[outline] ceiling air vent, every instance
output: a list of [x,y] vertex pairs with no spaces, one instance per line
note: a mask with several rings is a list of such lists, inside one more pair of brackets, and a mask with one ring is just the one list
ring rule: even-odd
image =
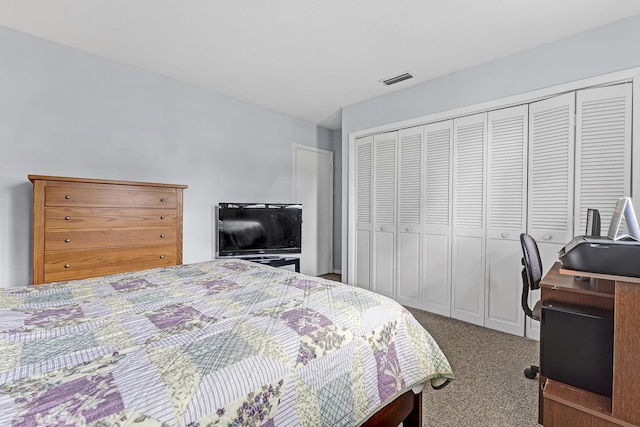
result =
[[412,72],[408,71],[398,75],[381,80],[380,82],[387,86],[395,84],[414,77],[411,73]]

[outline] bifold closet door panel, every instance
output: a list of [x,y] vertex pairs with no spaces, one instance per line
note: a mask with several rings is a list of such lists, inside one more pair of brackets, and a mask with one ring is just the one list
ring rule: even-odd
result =
[[526,231],[527,195],[527,160],[528,106],[524,105],[488,112],[488,119],[487,226],[487,265],[485,311],[485,326],[494,329],[521,336],[524,334],[524,317],[520,304],[522,290],[520,233]]
[[357,286],[366,289],[371,289],[372,255],[373,235],[372,237],[373,223],[372,203],[373,199],[373,136],[356,139],[355,146],[355,199],[355,219],[356,223],[355,242],[355,277],[353,283]]
[[422,250],[421,246],[422,224],[423,189],[423,125],[398,131],[398,193],[397,214],[398,218],[397,243],[397,275],[396,300],[402,304],[417,308],[421,308],[420,290]]
[[453,119],[441,122],[430,124],[424,127],[424,203],[422,272],[421,291],[422,309],[445,316],[451,316],[451,261],[452,209]]
[[485,266],[486,198],[486,161],[487,113],[478,114],[454,120],[453,215],[452,282],[452,317],[475,324],[484,325]]
[[397,224],[396,220],[397,202],[397,145],[398,135],[396,131],[374,135],[373,146],[374,155],[373,182],[373,248],[372,283],[371,290],[381,294],[395,299],[396,295],[396,238],[397,234],[396,230]]
[[539,244],[565,245],[572,237],[574,153],[575,92],[530,104],[529,129],[529,139],[528,222],[528,232]]
[[[527,232],[536,240],[542,261],[544,275],[558,259],[558,252],[573,236],[574,166],[575,131],[575,93],[574,92],[541,101],[535,102],[529,105],[529,135]],[[527,318],[526,335],[532,338],[539,338],[539,322]],[[539,291],[530,293],[530,305],[540,299]]]
[[574,234],[581,235],[586,233],[586,214],[588,208],[598,209],[601,217],[601,234],[606,235],[617,199],[624,196],[631,196],[631,163],[632,83],[628,83],[612,86],[581,90],[576,93],[576,148]]

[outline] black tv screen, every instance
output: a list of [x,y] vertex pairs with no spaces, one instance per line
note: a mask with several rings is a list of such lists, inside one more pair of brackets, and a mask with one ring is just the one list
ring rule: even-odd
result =
[[272,203],[268,204],[246,203],[220,203],[218,210],[218,250],[219,256],[233,256],[257,254],[280,254],[301,253],[302,210],[302,206],[298,204],[290,204]]

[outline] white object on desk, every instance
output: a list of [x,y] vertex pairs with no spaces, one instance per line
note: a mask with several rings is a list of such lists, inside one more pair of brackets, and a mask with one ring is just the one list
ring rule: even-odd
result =
[[[610,225],[607,236],[613,240],[618,240],[629,237],[633,238],[635,240],[640,241],[640,233],[632,202],[630,197],[623,197],[618,200],[615,207]],[[626,230],[628,234],[621,233],[620,230],[623,218],[625,220]]]

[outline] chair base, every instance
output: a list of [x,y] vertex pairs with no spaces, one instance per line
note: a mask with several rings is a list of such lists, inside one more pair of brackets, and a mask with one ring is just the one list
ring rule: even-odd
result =
[[532,365],[528,368],[524,369],[524,374],[526,378],[531,379],[535,379],[537,376],[539,372],[539,367],[535,365]]

